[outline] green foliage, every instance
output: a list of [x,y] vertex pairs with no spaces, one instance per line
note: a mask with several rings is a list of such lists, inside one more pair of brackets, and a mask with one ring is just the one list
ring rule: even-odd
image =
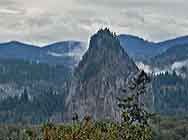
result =
[[[127,129],[127,127],[128,126],[123,127],[126,128],[126,129],[121,128],[119,123],[114,122],[98,121],[97,122],[90,120],[86,120],[86,118],[82,121],[80,121],[68,124],[58,124],[46,123],[41,126],[29,126],[23,127],[23,125],[0,125],[0,139],[3,140],[44,140],[44,132],[49,130],[48,135],[52,135],[55,136],[56,140],[77,140],[77,139],[81,140],[87,137],[89,132],[90,136],[89,138],[93,140],[126,140],[126,138],[122,138],[123,134],[128,133],[133,135],[133,133],[135,137],[139,137],[142,128],[139,128],[136,124],[134,128]],[[188,117],[160,117],[155,124],[159,126],[154,128],[159,130],[154,132],[156,133],[150,134],[153,136],[153,140],[187,140],[188,136]],[[151,136],[149,135],[152,131],[147,132],[147,129],[145,132],[146,136]],[[123,131],[126,130],[125,132]],[[121,131],[121,136],[120,134]],[[136,140],[138,139],[133,139]]]
[[119,106],[122,110],[122,114],[123,122],[121,125],[121,129],[119,130],[123,133],[122,134],[123,139],[132,140],[138,139],[143,140],[152,140],[152,130],[149,123],[150,119],[155,115],[150,113],[144,108],[144,104],[140,100],[142,96],[146,93],[146,85],[150,82],[150,78],[146,75],[144,71],[141,71],[138,75],[138,76],[134,78],[131,82],[129,87],[133,94],[133,95],[124,99],[119,99],[120,103],[119,102]]

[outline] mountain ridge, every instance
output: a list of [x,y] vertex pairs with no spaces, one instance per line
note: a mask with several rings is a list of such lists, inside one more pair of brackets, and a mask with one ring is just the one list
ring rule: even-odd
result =
[[[86,49],[84,43],[76,41],[71,41],[73,42],[68,41],[64,41],[56,43],[43,47],[39,47],[31,45],[16,41],[9,41],[11,42],[1,43],[0,46],[0,58],[5,58],[18,59],[30,61],[39,63],[43,63],[53,65],[59,65],[61,64],[68,67],[74,67],[78,62],[81,58]],[[73,52],[74,52],[74,54],[70,54]],[[73,55],[76,54],[76,56]]]
[[[86,51],[87,50],[87,46],[85,42],[75,41],[73,40],[61,41],[42,46],[38,46],[21,42],[19,41],[13,41],[15,40],[3,43],[0,43],[0,58],[25,59],[23,60],[33,61],[39,63],[46,63],[52,65],[58,65],[60,64],[68,67],[75,68],[75,67],[79,62]],[[131,58],[133,58],[136,62],[139,61],[143,62],[148,61],[148,58],[153,58],[161,54],[166,51],[170,48],[186,44],[188,44],[188,36],[182,36],[167,40],[166,41],[156,42],[149,41],[135,35],[125,34],[121,34],[116,37],[120,40],[121,45],[125,50]]]
[[148,57],[151,58],[156,56],[159,55],[164,52],[170,48],[174,47],[178,45],[181,45],[188,44],[188,36],[184,36],[176,37],[176,38],[163,41],[159,42],[153,42],[145,40],[142,38],[132,35],[126,35],[121,34],[123,35],[119,35],[119,37],[121,44],[127,51],[130,56],[136,61],[144,61],[148,59]]

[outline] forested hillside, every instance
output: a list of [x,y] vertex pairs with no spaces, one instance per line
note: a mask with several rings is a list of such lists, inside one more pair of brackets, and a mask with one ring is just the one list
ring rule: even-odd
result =
[[166,73],[155,76],[154,76],[152,84],[154,96],[154,107],[156,110],[156,112],[158,112],[164,115],[187,115],[188,113],[188,93],[187,89],[188,85],[188,78],[185,78],[180,75],[178,76],[175,71],[172,73],[170,73],[166,72]]
[[31,97],[44,93],[48,88],[53,88],[58,93],[63,93],[66,85],[67,81],[69,81],[71,74],[71,70],[63,66],[59,65],[54,66],[50,66],[46,64],[41,64],[33,63],[26,61],[20,60],[4,59],[0,59],[0,99],[7,98],[5,97],[12,96],[20,96],[24,91],[26,89],[28,93]]

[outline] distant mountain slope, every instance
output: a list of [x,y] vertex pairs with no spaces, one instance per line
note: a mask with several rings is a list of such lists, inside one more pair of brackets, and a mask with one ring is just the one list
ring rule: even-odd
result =
[[37,61],[39,59],[40,53],[40,48],[35,46],[26,44],[20,42],[14,41],[9,42],[0,44],[0,57],[3,58],[7,58],[11,59],[12,58],[17,59],[21,59],[31,61],[35,61],[33,60]]
[[188,44],[188,36],[183,36],[179,37],[165,41],[156,43],[156,45],[162,47],[163,48],[167,48],[167,49],[175,46]]
[[141,38],[135,36],[129,35],[119,35],[118,37],[120,41],[123,48],[125,48],[126,51],[127,49],[128,54],[132,57],[137,61],[141,61],[146,60],[148,59],[156,56],[159,55],[164,52],[168,49],[173,47],[185,45],[188,45],[188,36],[184,36],[169,40],[161,42],[156,43],[154,42],[150,42]]
[[24,60],[37,62],[38,63],[46,63],[52,65],[62,64],[63,65],[69,67],[74,67],[80,60],[86,49],[86,45],[82,42],[74,41],[68,41],[60,42],[49,45],[42,47],[41,47],[30,45],[15,41],[13,41],[9,42],[0,44],[0,58],[8,58]]
[[[130,56],[135,59],[140,59],[140,58],[144,59],[146,56],[151,57],[156,54],[153,54],[153,50],[157,50],[156,48],[150,47],[151,46],[155,44],[154,42],[150,42],[141,38],[140,38],[136,36],[131,35],[127,35],[123,34],[125,35],[119,35],[118,37],[121,43],[121,46],[126,50],[129,55]],[[154,52],[157,54],[157,52],[155,51]]]
[[54,64],[64,64],[66,66],[70,67],[74,67],[78,64],[85,52],[87,48],[86,49],[86,44],[82,42],[76,41],[65,41],[63,42],[59,42],[49,45],[45,46],[41,49],[43,54],[40,57],[41,62],[45,63]]
[[178,63],[182,62],[183,65],[183,62],[188,61],[188,44],[183,44],[185,45],[179,45],[172,47],[168,49],[164,52],[157,56],[152,59],[150,63],[154,66],[157,67],[163,68],[171,66],[176,63]]

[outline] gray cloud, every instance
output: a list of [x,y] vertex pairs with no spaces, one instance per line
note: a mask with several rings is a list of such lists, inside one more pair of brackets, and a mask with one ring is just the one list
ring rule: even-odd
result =
[[188,2],[185,0],[160,0],[156,1],[146,0],[79,0],[71,0],[67,1],[63,0],[34,0],[30,1],[22,0],[0,0],[0,41],[16,40],[38,44],[45,44],[62,40],[72,39],[81,40],[88,40],[88,37],[99,29],[106,26],[111,28],[115,32],[119,33],[133,34],[144,37],[146,39],[157,41],[163,40],[182,35],[185,35],[188,31],[187,27],[188,25],[188,16],[186,12],[188,8]]

